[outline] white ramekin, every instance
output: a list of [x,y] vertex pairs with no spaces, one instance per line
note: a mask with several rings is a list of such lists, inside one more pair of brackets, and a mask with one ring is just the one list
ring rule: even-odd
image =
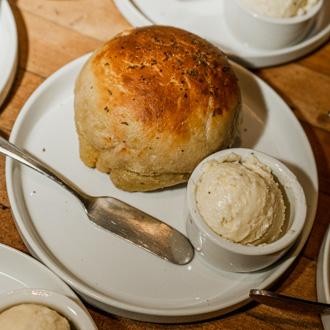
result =
[[[211,155],[202,161],[194,170],[188,182],[187,191],[187,198],[188,218],[186,224],[187,230],[187,234],[197,252],[207,264],[218,269],[235,272],[250,272],[262,269],[276,262],[295,242],[299,236],[304,226],[306,215],[306,204],[304,192],[296,177],[283,163],[276,159],[263,153],[251,149],[237,148],[233,148],[220,151]],[[255,155],[259,161],[270,167],[274,176],[276,177],[283,188],[287,199],[286,218],[287,224],[285,233],[277,240],[268,244],[263,244],[258,246],[246,245],[235,243],[223,238],[211,229],[202,218],[197,208],[195,194],[196,186],[203,171],[204,165],[211,160],[220,160],[232,153],[238,154],[243,160],[251,154]]]
[[7,292],[0,295],[0,313],[3,311],[8,309],[13,306],[28,303],[39,304],[54,310],[66,318],[75,329],[80,330],[97,330],[97,327],[86,309],[81,307],[78,303],[67,297],[58,293],[42,289],[24,288]]
[[230,31],[236,39],[249,46],[265,49],[280,49],[297,43],[305,37],[311,29],[318,14],[323,4],[323,0],[320,0],[303,15],[287,18],[274,18],[258,14],[254,12],[249,8],[240,0],[226,0],[224,3],[225,20]]

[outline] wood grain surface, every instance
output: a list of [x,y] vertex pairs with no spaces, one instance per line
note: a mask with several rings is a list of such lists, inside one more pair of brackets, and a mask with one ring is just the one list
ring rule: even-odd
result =
[[[10,0],[17,24],[19,37],[19,66],[13,88],[0,110],[0,128],[4,134],[8,136],[19,112],[24,103],[35,89],[52,73],[68,62],[92,50],[117,33],[130,27],[129,23],[123,18],[111,0],[57,0]],[[329,223],[330,215],[330,53],[329,43],[309,55],[292,63],[271,68],[256,70],[256,73],[266,81],[284,98],[301,122],[312,146],[316,159],[319,176],[320,190],[316,220],[308,241],[303,251],[288,273],[273,289],[279,292],[316,300],[316,262],[323,235]],[[99,329],[203,329],[207,330],[220,329],[323,329],[319,316],[310,314],[298,314],[255,304],[250,304],[226,316],[204,322],[181,325],[166,325],[138,322],[114,316],[88,306],[89,310]],[[0,242],[28,253],[14,225],[6,192],[4,166],[4,158],[0,157]]]

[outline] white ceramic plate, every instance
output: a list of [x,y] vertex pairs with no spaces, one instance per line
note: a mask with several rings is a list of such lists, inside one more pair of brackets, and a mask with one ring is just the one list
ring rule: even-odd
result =
[[320,14],[314,27],[307,37],[301,42],[295,45],[276,50],[265,50],[252,47],[237,40],[230,32],[226,26],[223,7],[224,0],[118,0],[114,0],[115,4],[130,23],[135,26],[141,26],[155,24],[169,25],[183,28],[202,36],[214,43],[224,50],[232,58],[246,66],[257,68],[285,63],[300,57],[312,51],[329,38],[330,32],[330,1],[325,1]]
[[[61,302],[67,304],[71,310],[79,312],[77,316],[73,315],[72,319],[81,324],[90,325],[94,324],[88,312],[74,292],[58,277],[38,261],[27,255],[6,245],[0,244],[0,293],[1,297],[0,306],[0,310],[4,307],[4,303],[10,301],[14,304],[20,300],[14,300],[20,295],[25,294],[25,297],[32,287],[35,291],[46,290],[50,290],[54,293],[48,293],[52,296],[43,296],[43,300],[39,293],[39,303],[44,303],[52,307],[55,303],[54,298],[61,299]],[[33,300],[37,302],[37,298]],[[12,294],[16,292],[19,294]]]
[[0,73],[0,105],[1,105],[8,93],[11,86],[13,82],[16,71],[17,63],[17,52],[18,46],[16,24],[10,7],[7,0],[0,0]]
[[[324,302],[330,304],[330,226],[329,226],[324,238],[320,251],[318,259],[317,268],[317,292],[319,302]],[[321,316],[324,327],[325,330],[330,330],[330,314]]]
[[[251,288],[264,288],[272,284],[291,264],[301,249],[308,236],[313,223],[317,200],[317,175],[314,158],[308,141],[301,127],[288,107],[268,85],[241,67],[234,65],[243,93],[244,106],[242,132],[242,147],[256,148],[280,159],[296,174],[305,191],[308,203],[308,214],[305,228],[298,245],[278,263],[269,269],[249,274],[236,274],[217,271],[205,266],[198,256],[187,266],[177,266],[169,263],[96,226],[88,220],[79,202],[59,186],[39,174],[8,159],[6,165],[6,175],[8,192],[13,214],[20,232],[30,250],[51,269],[93,304],[107,311],[135,319],[160,322],[179,322],[199,320],[225,313],[242,305],[248,301],[248,293]],[[163,220],[185,233],[185,188],[176,188],[150,193],[129,193],[116,189],[105,175],[83,165],[79,158],[77,137],[74,124],[73,101],[74,82],[80,69],[87,59],[87,55],[68,64],[49,78],[34,92],[21,111],[13,128],[10,140],[39,157],[70,179],[91,195],[111,195],[123,200]]]

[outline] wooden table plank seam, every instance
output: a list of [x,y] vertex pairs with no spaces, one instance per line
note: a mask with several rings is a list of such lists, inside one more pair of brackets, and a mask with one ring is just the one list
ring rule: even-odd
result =
[[[103,40],[83,33],[69,27],[67,25],[61,24],[56,20],[48,20],[50,22],[54,25],[55,25],[63,29],[69,30],[76,33],[80,34],[83,37],[89,38],[99,42],[102,42]],[[30,15],[43,20],[47,20],[41,15],[34,12],[33,11],[20,8],[17,4],[12,4],[11,6],[18,10],[22,11],[23,13],[27,13]]]

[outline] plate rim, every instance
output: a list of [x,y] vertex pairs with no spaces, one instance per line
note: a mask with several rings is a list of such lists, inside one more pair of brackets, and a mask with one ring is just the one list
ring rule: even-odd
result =
[[[167,322],[163,318],[176,318],[176,323],[179,317],[185,318],[199,320],[205,319],[204,318],[195,316],[211,313],[218,315],[224,314],[237,308],[249,302],[250,300],[247,293],[240,295],[239,299],[232,299],[231,305],[228,305],[220,310],[216,307],[211,308],[204,305],[197,314],[194,309],[191,313],[186,308],[184,316],[178,310],[176,314],[174,308],[165,310],[157,308],[152,309],[122,302],[105,296],[106,299],[99,299],[99,293],[94,289],[91,291],[89,287],[80,280],[63,271],[39,245],[32,240],[25,226],[20,227],[17,219],[21,216],[16,208],[15,195],[13,187],[13,181],[12,168],[15,161],[6,158],[6,179],[8,195],[12,208],[12,212],[19,232],[29,249],[49,268],[64,281],[82,294],[90,298],[114,308],[145,316],[150,315]],[[306,151],[311,155],[315,182],[315,205],[310,206],[310,228],[305,228],[299,242],[290,253],[291,256],[282,261],[281,266],[272,273],[259,285],[259,289],[268,287],[278,280],[294,261],[302,249],[309,235],[314,221],[318,198],[318,187],[317,172],[315,160],[309,141],[299,122],[283,100],[268,84],[252,73],[238,64],[233,64],[245,74],[251,76],[255,79],[277,97],[284,105],[288,110],[286,114],[291,117],[292,121],[300,128],[299,132],[301,133],[305,140]],[[32,104],[39,96],[45,90],[60,76],[72,66],[82,65],[92,53],[88,53],[66,64],[54,73],[41,84],[32,94],[22,108],[16,120],[10,135],[10,141],[14,142],[18,135],[25,118],[28,114]],[[149,320],[148,316],[136,319],[145,320]]]
[[[51,281],[55,281],[63,287],[63,292],[60,292],[60,294],[65,295],[70,298],[74,298],[76,302],[82,306],[84,306],[83,305],[80,300],[76,294],[65,281],[60,278],[57,274],[52,271],[42,263],[26,253],[6,244],[2,243],[0,243],[0,250],[5,251],[5,253],[12,253],[20,258],[23,258],[27,260],[34,267],[47,275],[47,277],[51,279]],[[34,289],[44,289],[48,290],[50,289],[44,288],[33,287],[29,287],[27,288]],[[67,296],[67,295],[70,291],[71,296]]]
[[13,52],[13,56],[9,60],[9,67],[8,74],[4,77],[3,81],[3,85],[0,85],[0,106],[2,105],[9,93],[11,87],[14,81],[18,65],[18,38],[16,22],[11,8],[8,0],[3,0],[1,4],[3,8],[0,12],[0,17],[3,16],[7,18],[10,22],[10,30],[13,31],[11,36],[12,40],[12,45],[11,52]]
[[[46,278],[49,283],[53,283],[57,285],[61,290],[56,290],[48,285],[46,286],[29,286],[19,287],[5,291],[1,292],[0,296],[6,296],[10,295],[14,292],[42,291],[58,296],[63,296],[63,300],[70,303],[70,308],[80,308],[79,312],[83,314],[84,319],[89,320],[90,324],[94,324],[94,321],[86,307],[82,302],[77,295],[67,283],[56,274],[43,264],[28,254],[11,246],[7,245],[3,243],[0,243],[0,253],[4,253],[12,258],[24,259],[31,266],[33,270],[33,274],[37,273],[42,274]],[[80,320],[80,316],[78,316],[77,322],[83,322]],[[44,300],[47,301],[46,297]]]
[[[330,21],[329,24],[324,28],[320,30],[310,38],[306,40],[306,39],[294,45],[275,50],[262,50],[263,54],[249,54],[243,56],[234,52],[228,51],[228,55],[241,60],[245,66],[255,68],[261,68],[288,62],[301,57],[311,52],[326,41],[330,36]],[[134,26],[142,26],[156,24],[158,22],[154,22],[143,13],[134,0],[113,0],[117,8],[129,23]],[[262,64],[262,60],[269,60],[270,64]],[[290,56],[290,59],[283,59],[282,56]],[[129,19],[135,14],[136,19]],[[126,12],[125,8],[130,10],[130,14]],[[221,45],[217,42],[216,43],[221,49]],[[270,60],[276,56],[277,59]],[[296,51],[297,55],[293,55]],[[257,62],[261,62],[258,65]]]
[[[330,282],[329,284],[330,278],[330,224],[328,227],[321,246],[317,260],[317,268],[316,279],[317,295],[318,301],[328,303],[330,303]],[[330,315],[321,315],[322,322],[325,329],[330,329]]]
[[330,303],[330,282],[329,284],[330,278],[330,225],[329,225],[324,236],[317,260],[317,292],[318,298],[326,301],[324,302]]

